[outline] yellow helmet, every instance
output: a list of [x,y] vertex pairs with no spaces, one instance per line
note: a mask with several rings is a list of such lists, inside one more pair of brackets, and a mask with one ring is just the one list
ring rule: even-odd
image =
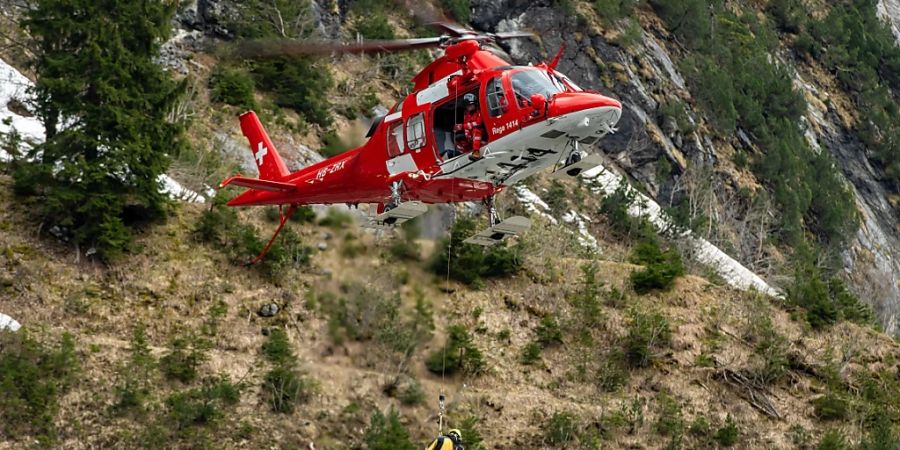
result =
[[462,439],[461,433],[459,429],[452,429],[448,431],[447,436],[451,438],[452,440],[457,441],[461,441]]

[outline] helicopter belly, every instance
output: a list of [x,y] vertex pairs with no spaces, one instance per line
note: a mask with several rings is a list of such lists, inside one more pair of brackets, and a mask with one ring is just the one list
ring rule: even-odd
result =
[[588,109],[550,118],[527,126],[487,144],[482,150],[484,157],[478,160],[472,161],[467,154],[458,156],[441,164],[441,172],[436,178],[452,177],[489,182],[496,186],[513,184],[538,172],[563,161],[573,147],[578,144],[592,145],[606,134],[612,131],[622,112],[619,108],[605,106]]

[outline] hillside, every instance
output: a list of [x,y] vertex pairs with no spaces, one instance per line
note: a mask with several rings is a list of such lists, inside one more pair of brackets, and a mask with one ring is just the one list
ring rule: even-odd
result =
[[[431,58],[427,52],[370,56],[332,56],[278,63],[231,59],[226,46],[247,37],[269,36],[271,25],[293,38],[387,38],[430,35],[416,20],[427,13],[382,1],[243,2],[207,0],[180,3],[157,63],[187,90],[166,120],[184,121],[186,145],[172,150],[170,167],[157,180],[170,200],[163,220],[130,223],[132,239],[121,256],[106,259],[100,245],[78,244],[76,234],[41,217],[42,201],[21,190],[19,153],[46,140],[26,90],[34,80],[22,17],[29,2],[0,0],[3,76],[0,165],[0,311],[23,324],[19,332],[0,331],[0,448],[269,448],[377,450],[423,448],[437,432],[439,394],[447,396],[445,421],[462,430],[468,448],[828,448],[895,449],[900,441],[900,345],[896,340],[900,302],[900,207],[893,140],[900,69],[896,41],[883,45],[900,22],[896,1],[860,2],[861,16],[845,2],[806,1],[731,2],[609,1],[434,1],[458,20],[482,31],[532,30],[541,38],[504,47],[516,64],[547,60],[566,42],[560,69],[580,85],[621,99],[625,109],[617,131],[594,149],[604,157],[603,170],[575,181],[552,181],[540,175],[510,190],[497,200],[504,215],[527,214],[535,223],[527,234],[490,251],[460,244],[485,221],[471,205],[438,206],[411,227],[375,231],[360,227],[371,208],[303,208],[262,265],[246,267],[278,223],[275,208],[227,209],[221,202],[239,191],[210,189],[232,173],[257,171],[235,117],[247,108],[256,109],[292,171],[361,143],[372,119],[408,93],[408,79]],[[829,37],[823,30],[841,25],[869,44]],[[886,23],[861,31],[877,13]]]
[[[352,227],[338,232],[315,224],[294,226],[304,242],[313,243],[330,233],[326,251],[314,252],[309,267],[287,269],[278,283],[229,261],[224,254],[190,237],[203,207],[184,204],[168,223],[139,238],[143,253],[111,269],[87,262],[76,263],[68,250],[25,233],[28,222],[7,195],[3,199],[3,310],[31,327],[27,335],[54,347],[64,332],[74,338],[70,371],[63,375],[55,426],[42,429],[16,421],[7,422],[8,449],[55,428],[56,445],[66,448],[136,446],[221,447],[340,448],[360,442],[373,411],[397,407],[418,442],[435,432],[436,394],[445,391],[452,425],[471,415],[480,419],[476,427],[488,448],[547,447],[569,443],[555,428],[614,447],[662,448],[675,438],[688,446],[707,446],[730,417],[738,431],[739,448],[788,448],[815,441],[825,430],[842,429],[851,440],[861,437],[853,422],[879,403],[896,409],[898,345],[880,333],[846,322],[816,333],[764,298],[733,291],[693,275],[678,280],[671,292],[635,295],[627,281],[633,265],[613,259],[585,259],[556,245],[571,239],[552,227],[539,227],[528,239],[523,272],[506,280],[488,281],[477,291],[451,281],[422,269],[423,263],[398,261],[390,256],[391,236],[376,237]],[[269,364],[261,353],[267,329],[284,328],[304,375],[318,387],[291,415],[272,412],[260,391]],[[117,408],[123,386],[139,374],[129,364],[135,328],[143,329],[151,358],[160,364],[179,339],[189,342],[186,352],[199,351],[196,379],[186,383],[164,376],[161,369],[149,368],[143,406],[134,410]],[[377,309],[396,295],[401,299],[401,309],[412,316],[418,296],[434,309],[419,321],[435,321],[434,337],[424,339],[408,360],[390,351],[387,337],[365,336],[366,319],[378,320]],[[440,346],[450,325],[463,325],[483,355],[484,369],[478,373],[442,378],[425,370],[424,358]],[[241,388],[237,403],[218,407],[216,420],[194,418],[199,411],[172,409],[171,398],[200,386],[199,380],[222,375]],[[522,350],[537,337],[548,318],[559,325],[560,343],[550,342],[529,365],[522,364]],[[339,343],[332,308],[338,306],[360,313],[359,337]],[[409,381],[422,387],[412,406],[386,396],[384,388],[399,377],[401,393]],[[818,401],[837,397],[847,411],[829,412]],[[259,308],[272,302],[281,306],[274,318],[257,317]],[[634,349],[646,349],[647,362],[625,362]],[[241,219],[262,225],[260,214],[250,212]],[[585,267],[594,267],[594,281],[582,275]],[[341,297],[346,304],[328,304]],[[6,347],[16,339],[4,336]]]

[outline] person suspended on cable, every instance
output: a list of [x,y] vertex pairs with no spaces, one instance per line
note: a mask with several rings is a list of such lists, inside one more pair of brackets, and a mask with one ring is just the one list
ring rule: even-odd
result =
[[446,435],[442,435],[435,439],[425,450],[463,450],[461,432],[457,429],[450,429]]
[[484,132],[484,123],[482,119],[474,93],[468,93],[463,96],[463,102],[465,109],[464,115],[462,123],[458,124],[454,127],[455,138],[455,143],[460,152],[469,153],[472,159],[477,159],[481,158],[481,148],[483,144]]

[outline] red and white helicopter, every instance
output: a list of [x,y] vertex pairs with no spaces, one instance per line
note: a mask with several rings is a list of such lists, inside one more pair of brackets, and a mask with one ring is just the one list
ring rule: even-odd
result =
[[[362,146],[291,173],[286,167],[254,111],[240,116],[241,131],[247,138],[259,169],[259,179],[237,175],[224,180],[219,187],[232,185],[250,188],[227,203],[231,206],[288,205],[270,246],[295,208],[306,204],[377,204],[377,215],[370,220],[373,225],[396,225],[428,211],[425,204],[482,201],[489,211],[490,227],[466,241],[488,246],[527,229],[531,221],[519,216],[501,221],[495,212],[493,198],[505,188],[552,166],[559,175],[574,177],[599,163],[599,156],[583,157],[579,144],[591,145],[613,130],[621,114],[621,102],[579,87],[556,69],[563,48],[550,63],[514,67],[497,55],[489,46],[499,40],[532,36],[528,33],[481,34],[474,31],[444,24],[449,34],[440,37],[366,42],[342,45],[291,41],[245,46],[253,56],[342,52],[359,53],[443,47],[444,53],[413,78],[414,90],[383,116],[376,119],[367,134],[368,141]],[[480,110],[486,142],[481,149],[480,159],[468,154],[453,155],[453,130],[463,116],[463,95],[474,93]]]

